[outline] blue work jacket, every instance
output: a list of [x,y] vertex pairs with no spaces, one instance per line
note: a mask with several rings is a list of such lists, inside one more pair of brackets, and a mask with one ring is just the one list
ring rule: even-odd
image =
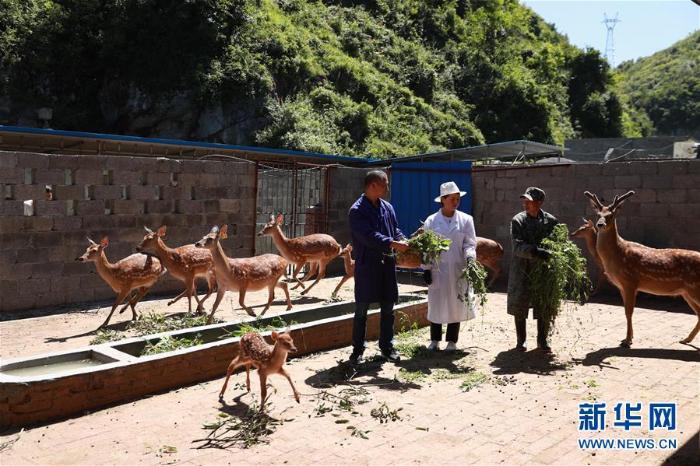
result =
[[349,211],[349,220],[353,249],[352,253],[355,260],[355,301],[369,303],[387,301],[398,302],[398,289],[396,275],[396,265],[395,258],[391,255],[390,242],[406,239],[398,226],[395,212],[391,204],[381,199],[377,208],[363,194],[352,206]]

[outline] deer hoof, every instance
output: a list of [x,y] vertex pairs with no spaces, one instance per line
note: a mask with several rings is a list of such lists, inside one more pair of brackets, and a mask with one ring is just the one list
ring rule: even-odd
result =
[[629,348],[631,347],[631,341],[629,341],[625,339],[620,342],[620,347]]
[[683,344],[687,344],[691,342],[692,340],[688,338],[687,338],[680,340],[679,343]]
[[253,317],[257,317],[256,316],[255,312],[248,308],[244,309],[246,310],[247,314]]
[[293,309],[293,307],[291,304],[287,306],[286,310],[289,311]]

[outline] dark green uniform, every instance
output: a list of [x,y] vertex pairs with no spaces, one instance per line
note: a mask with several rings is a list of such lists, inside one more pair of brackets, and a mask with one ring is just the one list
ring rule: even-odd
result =
[[[514,315],[518,320],[527,318],[530,301],[528,275],[532,267],[538,259],[534,252],[544,238],[550,235],[558,221],[555,217],[541,209],[537,218],[529,217],[525,211],[516,214],[511,222],[511,235],[513,256],[511,260],[508,284],[507,309],[508,314]],[[534,309],[534,317],[538,318],[539,309]]]

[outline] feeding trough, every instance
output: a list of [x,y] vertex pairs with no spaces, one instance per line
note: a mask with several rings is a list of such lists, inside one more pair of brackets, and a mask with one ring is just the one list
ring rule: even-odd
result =
[[[239,339],[231,335],[248,321],[222,323],[132,338],[66,351],[0,362],[0,428],[17,427],[58,419],[114,404],[136,399],[142,396],[223,376],[230,361],[236,353]],[[287,321],[299,355],[346,346],[351,343],[354,302],[341,302],[315,308],[284,313],[280,317]],[[397,329],[415,324],[422,326],[426,325],[427,300],[423,294],[403,294],[395,308]],[[145,350],[165,339],[186,339],[195,340],[201,344],[177,350],[148,355]],[[375,307],[368,312],[367,339],[377,339],[379,326],[379,309]],[[262,327],[271,325],[278,315],[255,320],[254,325]]]

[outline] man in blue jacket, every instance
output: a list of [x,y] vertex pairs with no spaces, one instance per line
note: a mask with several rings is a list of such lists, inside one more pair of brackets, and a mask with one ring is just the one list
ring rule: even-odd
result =
[[381,198],[386,195],[388,188],[388,178],[385,172],[377,170],[366,173],[364,193],[349,209],[349,218],[355,263],[355,297],[356,305],[353,326],[353,351],[350,357],[351,364],[361,363],[365,345],[367,312],[371,303],[379,302],[381,311],[379,347],[384,358],[396,363],[401,359],[393,346],[394,305],[398,300],[398,290],[396,274],[396,263],[391,251],[403,252],[409,248],[403,234],[398,227],[396,216],[392,205]]

